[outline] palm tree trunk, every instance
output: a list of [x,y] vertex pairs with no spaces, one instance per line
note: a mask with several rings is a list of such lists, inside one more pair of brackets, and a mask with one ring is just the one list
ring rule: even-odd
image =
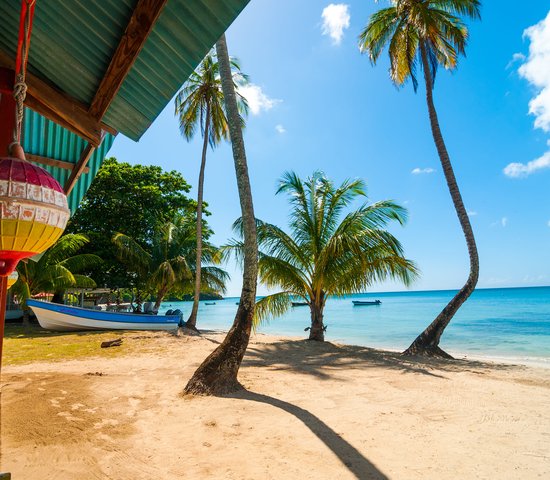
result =
[[236,377],[249,342],[254,312],[258,266],[258,251],[255,218],[240,116],[238,111],[225,36],[223,34],[216,44],[222,87],[228,120],[243,222],[244,238],[244,258],[242,291],[238,309],[232,326],[223,342],[205,360],[196,371],[185,387],[184,392],[188,394],[217,395],[231,392],[242,388]]
[[185,327],[197,331],[196,325],[197,321],[197,314],[199,305],[201,285],[201,272],[202,250],[202,221],[203,195],[204,177],[208,144],[210,124],[210,111],[209,106],[207,106],[201,164],[198,183],[197,208],[197,224],[196,229],[197,233],[196,246],[196,255],[195,278],[194,295],[192,311],[187,321]]
[[433,86],[425,44],[420,43],[422,61],[426,86],[426,94],[431,127],[434,140],[452,200],[462,229],[466,240],[470,262],[470,273],[465,284],[435,319],[415,340],[403,354],[407,355],[422,355],[452,358],[439,347],[440,338],[444,330],[460,307],[468,298],[475,289],[479,275],[479,259],[473,231],[465,208],[443,138],[433,100]]
[[310,303],[311,317],[311,323],[309,340],[324,342],[324,332],[325,328],[323,322],[323,307],[314,302]]

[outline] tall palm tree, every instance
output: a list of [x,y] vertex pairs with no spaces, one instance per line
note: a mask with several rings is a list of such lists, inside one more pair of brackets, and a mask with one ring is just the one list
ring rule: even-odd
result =
[[20,301],[23,309],[23,323],[28,326],[30,310],[26,303],[29,298],[40,293],[54,293],[54,300],[62,298],[64,291],[68,288],[93,288],[97,285],[89,276],[78,274],[100,264],[102,260],[98,256],[91,254],[76,254],[82,247],[89,242],[88,238],[81,234],[68,234],[59,238],[55,244],[51,247],[36,261],[30,259],[25,262],[19,262],[17,267],[18,279],[11,289]]
[[433,99],[433,91],[437,68],[441,66],[448,70],[456,68],[459,54],[464,54],[468,37],[468,30],[460,17],[464,16],[474,19],[480,18],[480,0],[392,0],[392,5],[373,14],[359,38],[360,51],[367,52],[372,63],[375,64],[387,44],[390,60],[390,77],[396,85],[401,86],[410,78],[416,91],[418,85],[417,74],[418,64],[422,68],[426,89],[426,96],[432,133],[450,194],[467,244],[470,262],[470,272],[466,283],[425,330],[421,333],[404,353],[411,355],[419,355],[451,357],[438,346],[444,330],[460,307],[468,298],[474,290],[479,277],[479,261],[474,235],[459,189],[440,127]]
[[[202,230],[203,191],[206,160],[208,145],[213,148],[223,139],[227,139],[229,131],[223,101],[223,95],[218,62],[214,52],[210,52],[203,60],[199,66],[191,75],[175,98],[175,113],[179,118],[180,132],[189,141],[193,138],[199,126],[203,139],[202,156],[198,182],[197,203],[196,268],[193,306],[185,327],[196,330],[196,326],[201,284]],[[235,88],[241,86],[247,82],[247,77],[241,73],[237,59],[231,58],[230,62],[231,74]],[[247,114],[248,108],[246,100],[237,92],[237,107],[241,117]]]
[[[309,305],[311,316],[309,340],[324,341],[324,329],[323,314],[326,301],[329,296],[342,296],[363,291],[377,281],[382,281],[388,278],[398,279],[408,285],[418,273],[412,262],[404,258],[401,243],[384,229],[391,220],[404,225],[407,211],[392,201],[380,201],[370,205],[364,204],[359,208],[344,215],[344,210],[355,200],[361,197],[366,198],[366,186],[362,180],[344,181],[338,188],[321,172],[316,172],[304,182],[294,172],[286,172],[280,181],[277,193],[287,193],[291,204],[290,221],[290,235],[276,226],[258,220],[259,266],[259,278],[269,289],[282,287],[283,291],[262,298],[256,305],[256,321],[261,321],[267,317],[280,315],[290,308],[295,297],[299,297]],[[242,250],[242,242],[234,241],[225,248],[226,253],[234,253],[239,257]],[[233,225],[237,231],[241,231],[242,225],[240,219]]]
[[252,195],[249,178],[245,148],[242,132],[242,118],[239,113],[237,97],[232,79],[231,70],[225,35],[222,35],[216,44],[216,48],[232,146],[243,224],[244,243],[243,252],[244,259],[242,291],[238,308],[233,324],[223,342],[203,361],[185,387],[184,392],[189,394],[212,395],[227,393],[242,388],[236,378],[250,338],[254,314],[258,268],[258,251],[255,220]]
[[[113,241],[118,250],[120,260],[134,270],[139,279],[139,283],[144,285],[146,292],[155,295],[154,311],[158,310],[163,300],[170,292],[187,290],[187,286],[194,278],[194,256],[196,245],[193,225],[182,223],[167,223],[158,230],[145,248],[132,238],[121,233],[114,234]],[[201,287],[219,292],[225,292],[225,283],[229,277],[226,271],[214,266],[206,266],[203,273]],[[206,262],[215,262],[217,258],[216,249],[209,243],[204,244],[201,261]]]

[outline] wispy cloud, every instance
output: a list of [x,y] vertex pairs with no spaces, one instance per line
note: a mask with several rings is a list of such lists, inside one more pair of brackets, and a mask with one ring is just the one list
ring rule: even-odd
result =
[[247,100],[250,111],[253,115],[259,115],[263,111],[267,111],[271,109],[276,105],[282,102],[282,100],[270,98],[269,96],[265,94],[260,86],[251,83],[239,88],[239,93]]
[[435,172],[436,171],[432,168],[421,168],[423,169],[416,167],[418,168],[414,168],[411,172],[411,174],[415,175],[424,174],[430,174]]
[[526,56],[522,53],[514,53],[511,60],[509,62],[506,67],[506,69],[508,69],[512,67],[515,64],[519,62],[523,62],[526,58]]
[[547,226],[550,227],[550,219],[547,223]]
[[505,175],[511,178],[524,178],[537,171],[543,169],[550,168],[550,151],[547,151],[540,157],[536,159],[525,164],[517,162],[510,163],[503,170]]
[[470,217],[476,216],[479,214],[475,211],[468,211],[467,214]]
[[493,227],[500,226],[503,228],[507,227],[508,223],[508,219],[507,217],[503,217],[498,221],[494,222],[489,226]]
[[[524,38],[528,38],[530,42],[528,57],[518,69],[519,75],[527,80],[536,89],[536,94],[529,103],[529,113],[535,117],[534,126],[546,132],[550,132],[550,11],[544,20],[524,30]],[[527,163],[514,162],[505,167],[504,174],[512,178],[521,178],[543,169],[550,168],[550,150],[538,158]],[[512,61],[521,59],[521,54],[514,54]]]
[[350,22],[349,5],[345,4],[332,4],[332,3],[323,9],[322,16],[323,21],[322,30],[323,35],[329,35],[335,45],[339,45],[341,43],[345,29],[349,28]]
[[278,133],[283,134],[287,131],[286,130],[283,125],[279,124],[275,126],[275,129]]

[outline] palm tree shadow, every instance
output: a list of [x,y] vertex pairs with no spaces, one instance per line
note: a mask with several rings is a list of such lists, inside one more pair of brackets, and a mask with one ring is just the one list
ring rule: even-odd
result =
[[389,478],[379,470],[360,452],[352,445],[344,439],[320,419],[308,411],[302,408],[282,400],[266,395],[253,392],[246,390],[242,390],[228,396],[230,397],[267,404],[285,411],[298,419],[329,448],[358,480],[386,480]]

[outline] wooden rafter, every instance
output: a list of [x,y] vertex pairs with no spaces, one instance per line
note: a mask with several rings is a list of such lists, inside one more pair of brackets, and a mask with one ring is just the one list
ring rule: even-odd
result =
[[[76,184],[81,174],[84,173],[88,162],[95,150],[95,146],[88,144],[84,149],[81,154],[79,160],[74,167],[68,179],[65,184],[64,189],[66,196],[70,193]],[[101,137],[100,144],[103,139],[105,133],[103,132]]]
[[[33,154],[25,153],[26,159],[32,162],[40,164],[64,169],[71,170],[71,171],[75,168],[76,164],[69,162]],[[89,168],[85,167],[81,173],[89,173]]]
[[[73,98],[60,92],[34,75],[27,72],[26,81],[28,89],[25,105],[40,114],[83,138],[96,147],[100,145],[103,130],[107,130],[111,133],[115,133],[112,128],[107,127],[95,118],[89,114],[87,106]],[[14,60],[0,50],[0,68],[14,69]]]
[[163,8],[168,0],[139,0],[125,31],[122,37],[90,106],[89,112],[91,116],[99,120],[103,117],[120,88],[140,52]]

